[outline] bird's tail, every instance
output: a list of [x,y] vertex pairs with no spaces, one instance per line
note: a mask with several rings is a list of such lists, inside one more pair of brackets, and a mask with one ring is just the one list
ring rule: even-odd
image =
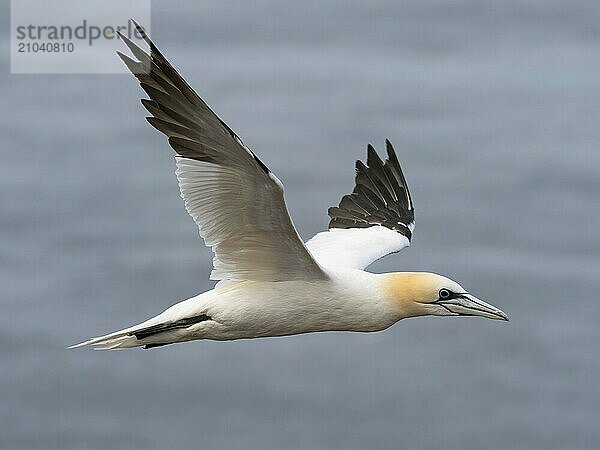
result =
[[67,348],[76,348],[90,346],[97,350],[111,350],[138,347],[142,346],[146,349],[197,338],[189,334],[188,330],[192,327],[203,322],[210,321],[212,318],[205,314],[199,314],[177,318],[165,319],[164,314],[170,312],[171,308],[164,313],[137,325],[102,336],[93,338],[78,344],[73,345]]
[[132,327],[114,332],[103,336],[92,338],[88,340],[68,347],[70,349],[90,346],[94,348],[94,350],[112,350],[137,347],[144,345],[133,333],[133,332],[136,327]]

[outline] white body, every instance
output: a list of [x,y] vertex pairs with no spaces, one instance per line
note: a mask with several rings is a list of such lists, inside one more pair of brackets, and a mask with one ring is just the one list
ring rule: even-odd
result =
[[[102,349],[132,347],[169,342],[181,342],[198,339],[225,340],[279,336],[325,331],[350,331],[369,332],[385,329],[401,318],[397,306],[389,303],[379,291],[378,275],[358,270],[346,270],[329,272],[330,280],[309,282],[303,281],[261,282],[250,281],[234,282],[221,282],[213,289],[176,304],[149,320],[140,324],[84,343],[97,345]],[[203,321],[186,328],[175,329],[139,340],[134,336],[128,335],[133,331],[161,323],[172,322],[202,314],[208,315],[212,319]]]
[[302,281],[266,282],[241,282],[229,283],[191,299],[189,306],[194,309],[199,308],[213,320],[196,324],[199,337],[206,339],[231,339],[288,335],[329,330],[370,331],[380,330],[392,324],[384,304],[376,298],[374,275],[359,271],[348,271],[341,276],[325,281],[306,282]]

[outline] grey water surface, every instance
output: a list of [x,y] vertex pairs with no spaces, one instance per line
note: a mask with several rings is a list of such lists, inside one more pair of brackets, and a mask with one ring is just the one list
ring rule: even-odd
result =
[[383,332],[372,334],[332,333],[229,343],[199,342],[144,351],[103,352],[64,350],[70,344],[144,320],[174,303],[208,289],[212,254],[203,244],[178,195],[172,153],[164,138],[145,122],[139,85],[127,75],[11,75],[8,58],[8,1],[1,3],[0,133],[0,449],[178,449],[335,449],[399,448],[414,449],[600,449],[600,27],[600,3],[593,1],[283,1],[223,2],[153,2],[152,37],[193,86],[284,182],[289,208],[300,234],[306,239],[327,226],[326,209],[352,188],[354,159],[363,158],[369,141],[381,151],[388,136],[398,151],[416,203],[417,227],[411,248],[373,264],[373,271],[426,270],[448,275],[511,315],[508,323],[480,319],[424,318],[406,320]]

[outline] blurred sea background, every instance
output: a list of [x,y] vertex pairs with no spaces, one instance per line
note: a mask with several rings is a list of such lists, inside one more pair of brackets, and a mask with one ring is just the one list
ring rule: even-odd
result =
[[508,323],[477,319],[424,318],[407,320],[376,334],[329,333],[228,343],[198,342],[144,351],[101,352],[64,350],[70,344],[142,321],[176,302],[210,288],[211,251],[203,246],[178,194],[172,152],[162,135],[145,123],[139,85],[128,75],[10,75],[8,52],[9,4],[1,2],[0,135],[0,449],[246,448],[277,449],[449,448],[454,449],[592,449],[600,447],[600,298],[600,3],[595,1],[351,1],[153,2],[152,38],[200,94],[284,182],[289,210],[305,240],[328,225],[326,210],[353,187],[353,160],[364,157],[367,142],[383,152],[386,136],[395,144],[416,204],[417,227],[411,248],[373,264],[372,271],[426,270],[446,274],[511,315]]

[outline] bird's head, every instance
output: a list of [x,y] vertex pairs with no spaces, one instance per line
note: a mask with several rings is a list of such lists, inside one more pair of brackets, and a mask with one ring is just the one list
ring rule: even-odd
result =
[[400,318],[412,317],[428,315],[445,316],[479,316],[499,320],[508,320],[508,316],[501,310],[475,297],[453,280],[436,274],[423,272],[401,272],[382,275],[382,285],[384,297],[389,303]]

